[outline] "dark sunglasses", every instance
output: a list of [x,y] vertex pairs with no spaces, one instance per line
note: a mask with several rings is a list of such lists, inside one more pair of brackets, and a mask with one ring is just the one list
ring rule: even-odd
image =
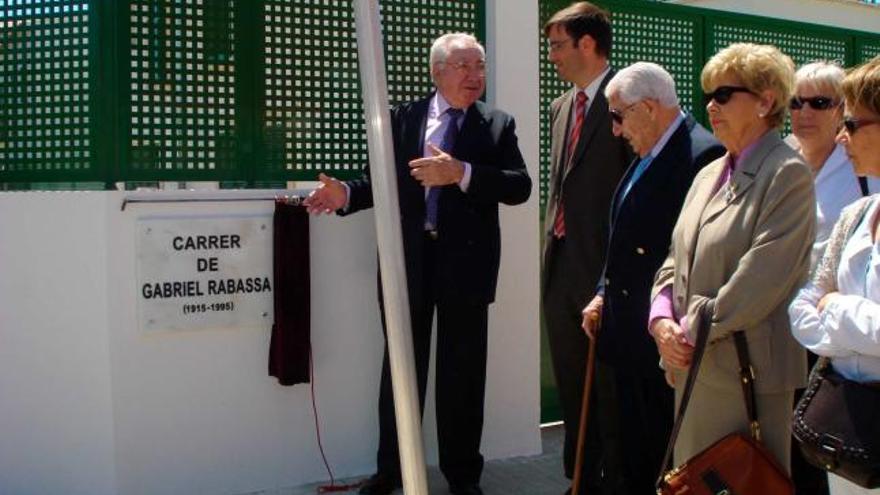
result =
[[801,110],[805,105],[809,105],[814,110],[827,110],[838,106],[838,103],[835,103],[833,99],[822,96],[817,96],[815,97],[793,97],[789,103],[789,108],[792,110]]
[[855,134],[857,130],[863,127],[874,124],[880,124],[880,120],[872,119],[858,119],[848,116],[843,118],[843,125],[847,132],[851,135]]
[[609,109],[609,113],[611,118],[613,122],[619,125],[622,125],[626,113],[638,104],[640,102],[636,102],[620,110],[614,109]]
[[713,100],[720,105],[724,105],[728,103],[734,94],[739,92],[753,94],[755,94],[747,88],[738,86],[721,86],[709,93],[705,93],[703,97],[704,105],[708,105]]

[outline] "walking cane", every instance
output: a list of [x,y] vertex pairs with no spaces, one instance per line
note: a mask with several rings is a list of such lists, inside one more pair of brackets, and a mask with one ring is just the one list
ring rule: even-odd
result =
[[[579,491],[581,480],[584,452],[583,453],[588,418],[589,402],[594,371],[596,338],[594,333],[594,338],[589,338],[588,353],[585,375],[585,380],[580,417],[579,421],[576,454],[575,470],[573,478],[571,493],[573,495],[580,495]],[[594,325],[598,326],[600,321],[600,317],[593,317]]]

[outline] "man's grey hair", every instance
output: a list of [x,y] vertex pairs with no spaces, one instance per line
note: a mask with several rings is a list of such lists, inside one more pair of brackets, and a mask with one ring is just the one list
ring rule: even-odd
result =
[[796,87],[806,85],[816,90],[830,90],[834,93],[826,96],[832,97],[836,101],[842,100],[842,82],[845,76],[845,71],[838,63],[829,61],[816,61],[805,65],[799,68],[795,75],[795,79]]
[[646,62],[637,62],[617,72],[607,85],[604,94],[609,98],[614,94],[625,104],[629,105],[647,99],[656,100],[661,105],[668,108],[675,108],[679,106],[679,99],[676,92],[674,79],[664,68],[654,63]]
[[433,43],[430,52],[430,58],[429,63],[431,68],[436,64],[445,62],[451,51],[457,49],[478,48],[483,59],[485,59],[485,49],[473,35],[467,33],[460,32],[456,33],[447,33],[437,38]]

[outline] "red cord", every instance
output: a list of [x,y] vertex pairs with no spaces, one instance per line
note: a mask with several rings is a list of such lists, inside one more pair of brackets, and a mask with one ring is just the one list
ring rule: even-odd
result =
[[343,492],[352,490],[361,486],[363,481],[351,484],[347,484],[337,485],[331,469],[326,457],[322,443],[317,407],[317,401],[315,391],[315,379],[314,375],[312,354],[310,348],[309,353],[309,361],[310,383],[312,403],[315,423],[315,428],[318,447],[325,467],[330,479],[330,485],[319,485],[316,492],[320,493]]

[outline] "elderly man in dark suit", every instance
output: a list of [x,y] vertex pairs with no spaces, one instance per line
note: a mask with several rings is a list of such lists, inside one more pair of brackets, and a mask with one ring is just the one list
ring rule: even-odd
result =
[[625,174],[615,194],[610,213],[611,231],[604,271],[595,295],[584,310],[583,327],[591,338],[597,338],[597,355],[605,370],[612,375],[615,406],[603,409],[617,412],[611,418],[599,411],[603,423],[619,421],[619,445],[606,449],[606,456],[621,453],[622,493],[652,493],[671,429],[674,403],[673,390],[666,385],[655,341],[648,331],[651,289],[655,273],[667,256],[672,230],[688,190],[697,172],[726,151],[713,135],[681,110],[673,79],[667,71],[653,63],[639,62],[619,71],[605,87],[614,134],[625,138],[638,155]]
[[[406,268],[420,404],[424,405],[433,316],[437,310],[436,403],[440,467],[455,495],[482,494],[479,483],[484,460],[479,451],[481,441],[486,374],[488,305],[494,300],[500,259],[499,203],[514,205],[527,201],[531,191],[531,181],[517,143],[513,118],[478,101],[485,88],[485,50],[472,35],[457,33],[440,36],[433,44],[430,56],[431,72],[437,91],[423,99],[395,107],[391,115]],[[360,489],[363,494],[386,494],[401,486],[401,478],[388,357],[386,348],[379,401],[380,434],[376,474]],[[368,168],[360,179],[344,183],[321,174],[322,185],[306,201],[311,212],[350,213],[373,206]]]
[[[593,295],[603,266],[607,241],[608,215],[613,193],[632,156],[623,138],[614,136],[606,99],[602,92],[613,73],[608,64],[611,42],[611,28],[608,13],[587,2],[578,2],[554,14],[543,29],[549,46],[549,59],[556,67],[560,77],[575,86],[551,103],[551,159],[550,190],[545,217],[542,294],[544,315],[566,432],[563,455],[565,476],[573,478],[588,342],[581,328],[581,311],[586,300]],[[612,434],[595,420],[591,420],[586,439],[582,488],[592,492],[614,475],[615,469],[601,459],[600,434]],[[604,387],[596,387],[597,391],[591,401],[600,408]],[[601,372],[596,381],[602,382]]]

